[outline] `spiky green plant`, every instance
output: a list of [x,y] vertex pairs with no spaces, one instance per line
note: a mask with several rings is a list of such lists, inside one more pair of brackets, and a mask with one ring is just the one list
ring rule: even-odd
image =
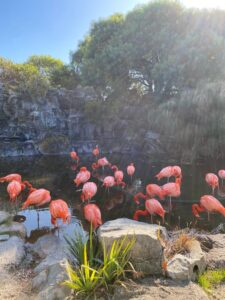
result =
[[131,239],[129,239],[126,235],[123,239],[117,240],[114,241],[110,249],[107,250],[107,248],[103,242],[103,272],[105,280],[108,283],[112,283],[113,281],[125,276],[126,266],[128,265],[130,257],[130,252],[135,242],[135,236]]
[[90,296],[95,290],[97,288],[101,285],[103,281],[102,273],[102,269],[100,266],[99,270],[90,267],[89,262],[87,256],[87,246],[85,243],[83,251],[83,257],[84,259],[82,265],[78,268],[74,270],[72,265],[70,265],[67,261],[66,268],[67,272],[69,279],[69,280],[64,281],[63,284],[69,287],[74,290],[75,290],[77,295],[81,294],[82,295],[88,294]]

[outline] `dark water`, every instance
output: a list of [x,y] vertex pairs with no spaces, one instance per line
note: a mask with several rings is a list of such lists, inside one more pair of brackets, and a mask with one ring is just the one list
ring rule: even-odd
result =
[[[28,180],[37,188],[45,188],[51,191],[52,199],[63,199],[68,203],[73,217],[73,221],[80,220],[85,228],[89,226],[84,219],[83,214],[83,207],[80,198],[80,192],[76,188],[73,181],[77,173],[76,165],[72,163],[69,157],[59,156],[44,156],[40,157],[12,158],[5,158],[0,160],[0,177],[10,173],[20,173],[24,179]],[[133,193],[144,190],[145,185],[149,183],[157,183],[155,176],[159,170],[169,164],[176,164],[176,162],[157,160],[150,160],[143,157],[136,157],[116,155],[106,156],[113,164],[117,164],[120,168],[125,171],[127,165],[131,162],[135,162],[136,170],[132,187],[130,178],[125,177],[125,182],[129,183],[125,193],[118,189],[113,189],[109,193],[104,189],[100,188],[94,199],[101,209],[103,221],[111,220],[120,217],[125,217],[132,218],[134,212],[137,208],[132,198]],[[202,220],[196,222],[191,213],[191,204],[198,201],[202,195],[211,193],[210,188],[205,184],[204,177],[207,172],[217,172],[220,168],[225,168],[225,164],[221,162],[209,162],[197,165],[181,165],[183,172],[182,191],[181,198],[173,200],[173,213],[166,215],[166,226],[171,229],[177,227],[183,228],[187,226],[196,227],[204,229],[212,229],[225,220],[222,215],[216,214],[212,215],[210,221],[207,220],[207,215],[203,213]],[[20,212],[21,202],[27,199],[25,194],[18,199],[18,203],[11,203],[6,192],[6,184],[0,184],[0,208],[24,215],[26,218],[25,224],[31,239],[42,235],[52,228],[50,221],[50,215],[47,207],[38,210],[30,209]],[[82,160],[79,166],[85,165],[90,166],[93,161],[93,156],[83,156]],[[225,206],[225,198],[221,192],[217,197]],[[105,175],[112,174],[111,170],[105,169]],[[101,187],[100,182],[95,178],[91,178]],[[142,218],[143,221],[150,222],[150,218],[146,219]],[[167,208],[167,201],[161,203]],[[161,180],[160,184],[166,183],[166,180]],[[154,222],[160,221],[160,219],[154,218]],[[139,208],[144,209],[144,205],[140,205]]]

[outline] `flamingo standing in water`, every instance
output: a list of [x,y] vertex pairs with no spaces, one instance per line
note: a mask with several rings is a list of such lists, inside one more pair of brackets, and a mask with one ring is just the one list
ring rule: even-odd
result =
[[193,204],[192,207],[192,212],[196,218],[200,218],[199,212],[204,212],[204,211],[208,212],[208,221],[209,219],[209,214],[212,212],[217,212],[221,214],[225,217],[225,207],[221,204],[219,200],[218,200],[214,197],[210,195],[205,195],[200,198],[200,204]]
[[95,157],[97,158],[98,157],[100,152],[99,149],[98,145],[96,145],[96,146],[93,150],[92,152]]
[[159,185],[155,184],[148,184],[146,187],[146,195],[140,192],[135,195],[134,197],[134,201],[138,204],[140,203],[139,200],[139,198],[146,199],[150,197],[151,198],[157,196],[162,200],[164,199],[164,195],[162,191],[162,189]]
[[67,222],[69,225],[71,216],[70,215],[67,203],[63,200],[62,199],[58,199],[50,202],[49,209],[51,216],[51,223],[56,227],[58,227],[57,220],[58,218],[62,219],[64,225]]
[[25,185],[15,180],[13,180],[8,184],[7,189],[7,191],[9,195],[10,199],[10,200],[14,201],[18,198],[17,197],[25,187]]
[[[38,207],[43,205],[51,201],[51,196],[49,191],[45,189],[34,189],[29,195],[26,201],[23,203],[22,208],[22,209],[26,209],[29,206],[38,206]],[[37,217],[38,229],[39,227],[39,213],[37,210]]]
[[132,180],[132,178],[135,172],[135,168],[134,163],[130,163],[127,167],[127,173],[131,178],[131,182]]
[[110,168],[114,171],[114,175],[116,182],[117,183],[115,184],[124,186],[126,185],[124,181],[123,183],[124,174],[122,170],[118,170],[118,167],[115,165],[114,165]]
[[167,183],[162,186],[162,197],[169,196],[170,201],[169,204],[169,209],[171,212],[172,208],[171,197],[176,197],[176,198],[180,196],[181,194],[181,188],[180,190],[181,184],[181,179],[182,178],[178,177],[175,182],[176,183],[172,182]]
[[83,201],[88,201],[92,199],[95,195],[97,192],[97,185],[93,182],[86,182],[83,186],[82,190],[81,199]]
[[22,178],[20,174],[16,174],[16,173],[14,174],[10,174],[0,178],[0,183],[6,182],[10,182],[14,180],[15,181],[21,182],[22,180]]
[[164,224],[164,221],[165,211],[162,206],[159,202],[159,201],[153,198],[154,199],[149,199],[145,201],[145,210],[137,210],[134,215],[133,219],[137,221],[138,221],[140,215],[147,216],[149,213],[151,216],[151,222],[153,222],[153,215],[159,215],[162,219]]
[[84,215],[85,219],[93,225],[95,231],[98,226],[102,225],[101,212],[97,205],[95,204],[88,204],[84,206]]
[[86,182],[90,179],[91,175],[91,174],[87,169],[86,167],[81,167],[80,170],[81,171],[77,174],[75,180],[74,178],[74,183],[75,183],[77,187],[81,184],[85,183]]
[[72,160],[76,160],[77,164],[78,163],[80,159],[79,158],[76,152],[75,151],[71,151],[70,154],[70,158],[71,156]]
[[223,186],[223,181],[225,178],[225,170],[222,169],[218,171],[218,175],[222,180],[222,184]]
[[107,166],[111,166],[111,165],[107,159],[108,158],[104,157],[99,159],[98,159],[97,163],[93,163],[92,165],[92,169],[94,170],[100,168],[100,166],[103,170],[104,173],[104,168]]
[[212,187],[212,194],[214,195],[215,188],[219,186],[219,180],[217,175],[213,173],[207,173],[205,177],[205,181],[206,181],[208,185]]
[[159,180],[163,178],[167,178],[168,183],[169,182],[169,178],[172,176],[174,176],[174,172],[175,172],[172,166],[168,166],[164,168],[163,168],[155,177]]

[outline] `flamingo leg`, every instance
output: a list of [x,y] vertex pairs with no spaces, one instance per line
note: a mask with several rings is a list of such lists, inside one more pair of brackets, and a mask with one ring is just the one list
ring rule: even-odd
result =
[[151,222],[153,225],[153,215],[151,213]]
[[171,196],[169,196],[169,210],[171,213],[172,209],[172,205]]
[[208,221],[210,221],[210,213],[208,211]]
[[222,180],[222,187],[223,185],[223,178]]
[[167,177],[167,184],[169,181],[169,177]]
[[38,230],[40,226],[40,220],[39,211],[37,209],[37,220]]

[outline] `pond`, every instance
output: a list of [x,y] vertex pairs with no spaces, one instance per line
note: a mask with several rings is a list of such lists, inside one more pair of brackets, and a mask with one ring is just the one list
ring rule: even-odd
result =
[[[0,159],[0,177],[10,173],[20,173],[24,180],[28,180],[37,188],[45,188],[51,191],[52,199],[64,199],[68,204],[71,212],[73,222],[77,221],[81,221],[86,230],[89,226],[84,219],[83,212],[83,207],[80,197],[80,187],[76,188],[73,180],[77,173],[77,168],[69,156],[52,156],[16,157],[4,158]],[[99,190],[94,199],[101,209],[103,222],[117,218],[122,217],[132,218],[136,209],[144,209],[144,203],[137,208],[133,200],[132,194],[136,191],[144,190],[145,185],[149,183],[158,183],[155,176],[162,168],[169,164],[180,164],[175,162],[164,161],[158,158],[150,160],[143,157],[133,157],[129,155],[107,155],[108,160],[125,171],[127,166],[131,162],[135,162],[136,170],[132,185],[129,177],[125,175],[125,182],[128,184],[124,192],[118,188],[113,189],[109,192],[102,188],[100,182],[95,178],[91,179],[98,184]],[[181,197],[177,199],[173,199],[173,210],[171,214],[166,214],[166,225],[170,230],[178,227],[183,228],[187,226],[205,229],[211,229],[215,227],[223,221],[223,216],[216,214],[211,215],[210,221],[208,221],[206,212],[202,214],[202,220],[196,221],[191,212],[191,206],[194,202],[198,202],[202,195],[211,193],[211,189],[206,185],[204,177],[207,172],[217,172],[220,168],[225,168],[225,164],[221,162],[206,161],[208,163],[191,165],[181,165],[183,171],[182,190]],[[25,224],[31,242],[51,229],[50,214],[48,210],[48,205],[37,210],[32,208],[22,211],[20,210],[21,202],[26,200],[26,194],[19,198],[17,203],[11,203],[6,192],[6,183],[0,184],[0,208],[26,217]],[[79,167],[84,165],[90,167],[94,160],[92,156],[83,155]],[[217,196],[224,206],[225,202],[225,194],[221,190]],[[112,174],[112,170],[106,169],[105,175]],[[161,203],[168,209],[167,200]],[[150,218],[143,218],[142,221],[150,222]],[[166,180],[162,179],[159,184],[166,184]],[[154,222],[160,222],[159,218],[154,217]]]

